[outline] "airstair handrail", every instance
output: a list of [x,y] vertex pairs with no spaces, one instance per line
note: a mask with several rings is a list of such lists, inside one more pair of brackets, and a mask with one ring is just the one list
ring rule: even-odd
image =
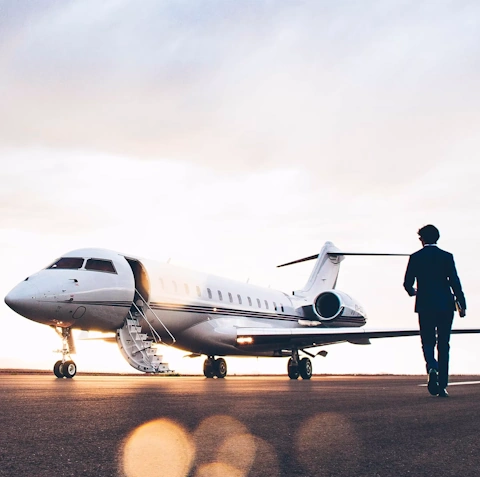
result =
[[[149,327],[155,341],[155,343],[161,343],[162,341],[161,337],[148,320],[147,318],[141,309],[137,306],[135,302],[132,302],[132,304],[141,317],[142,317]],[[133,319],[133,315],[129,312],[132,317]]]
[[[157,320],[162,326],[168,334],[172,340],[172,343],[170,343],[170,345],[174,343],[176,342],[176,339],[166,326],[150,306],[148,303],[137,289],[135,289],[135,291],[141,299]],[[160,339],[160,341],[162,341],[160,337],[156,331],[155,331],[150,323],[147,318],[144,312],[137,306],[135,302],[133,304],[148,324],[150,327]],[[167,344],[169,343],[165,343],[163,344]]]

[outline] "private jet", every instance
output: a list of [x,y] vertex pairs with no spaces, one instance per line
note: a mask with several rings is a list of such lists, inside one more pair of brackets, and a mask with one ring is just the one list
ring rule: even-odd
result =
[[[312,375],[312,357],[327,355],[325,350],[313,351],[323,346],[337,343],[370,344],[370,339],[418,335],[416,329],[366,329],[367,315],[361,304],[347,294],[335,289],[341,261],[348,255],[406,255],[402,254],[343,253],[328,241],[318,254],[280,265],[284,266],[309,260],[317,260],[305,287],[291,294],[182,268],[168,263],[160,263],[103,249],[81,249],[64,254],[44,269],[26,278],[5,297],[6,304],[17,313],[31,320],[53,327],[62,339],[62,358],[54,364],[53,371],[58,378],[73,378],[78,369],[71,357],[75,352],[72,330],[97,331],[111,334],[123,356],[133,368],[146,373],[163,373],[169,370],[159,354],[159,345],[169,345],[189,352],[191,356],[206,356],[202,370],[206,378],[224,378],[227,374],[226,356],[289,357],[287,371],[290,379],[310,379]],[[477,329],[460,329],[452,333],[479,333]]]

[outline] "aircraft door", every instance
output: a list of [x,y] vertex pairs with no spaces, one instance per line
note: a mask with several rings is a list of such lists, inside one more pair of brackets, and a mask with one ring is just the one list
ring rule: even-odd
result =
[[135,283],[135,287],[138,292],[147,304],[149,302],[150,292],[150,283],[149,278],[144,266],[140,261],[134,259],[126,258],[133,272],[134,276]]

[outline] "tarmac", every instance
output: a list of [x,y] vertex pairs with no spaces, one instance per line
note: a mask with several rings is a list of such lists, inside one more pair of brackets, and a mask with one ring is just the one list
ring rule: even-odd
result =
[[379,476],[480,476],[480,376],[453,376],[449,389],[450,397],[445,399],[428,395],[424,376],[315,376],[309,381],[291,381],[286,377],[228,377],[224,380],[199,377],[124,376],[98,376],[78,375],[70,380],[56,378],[52,375],[0,374],[0,476],[49,476],[194,477]]

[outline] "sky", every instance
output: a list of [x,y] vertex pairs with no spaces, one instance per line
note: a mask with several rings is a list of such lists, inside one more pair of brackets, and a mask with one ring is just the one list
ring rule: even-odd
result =
[[[289,292],[302,287],[311,269],[311,262],[276,270],[280,263],[317,253],[328,239],[344,251],[413,253],[420,245],[415,231],[431,222],[441,230],[440,246],[453,253],[467,299],[467,318],[455,320],[455,326],[480,327],[478,264],[480,161],[480,4],[468,1],[421,2],[403,1],[149,1],[68,1],[0,0],[0,259],[0,291],[3,297],[19,282],[69,250],[87,247],[101,247],[171,263]],[[417,326],[413,300],[402,289],[406,258],[348,258],[343,262],[337,287],[355,297],[368,310],[368,326],[399,328]],[[314,373],[424,373],[419,337],[378,340],[368,347],[345,344],[328,346],[329,356],[314,360]],[[0,367],[51,369],[61,342],[52,330],[15,314],[1,301],[0,318],[4,338],[0,350]],[[80,370],[133,372],[114,344],[78,342],[76,361]],[[453,373],[480,373],[479,337],[453,336],[450,368]],[[228,359],[229,373],[285,373],[285,359]],[[185,353],[167,348],[163,353],[171,368],[184,373],[201,373],[203,358],[184,358]]]

